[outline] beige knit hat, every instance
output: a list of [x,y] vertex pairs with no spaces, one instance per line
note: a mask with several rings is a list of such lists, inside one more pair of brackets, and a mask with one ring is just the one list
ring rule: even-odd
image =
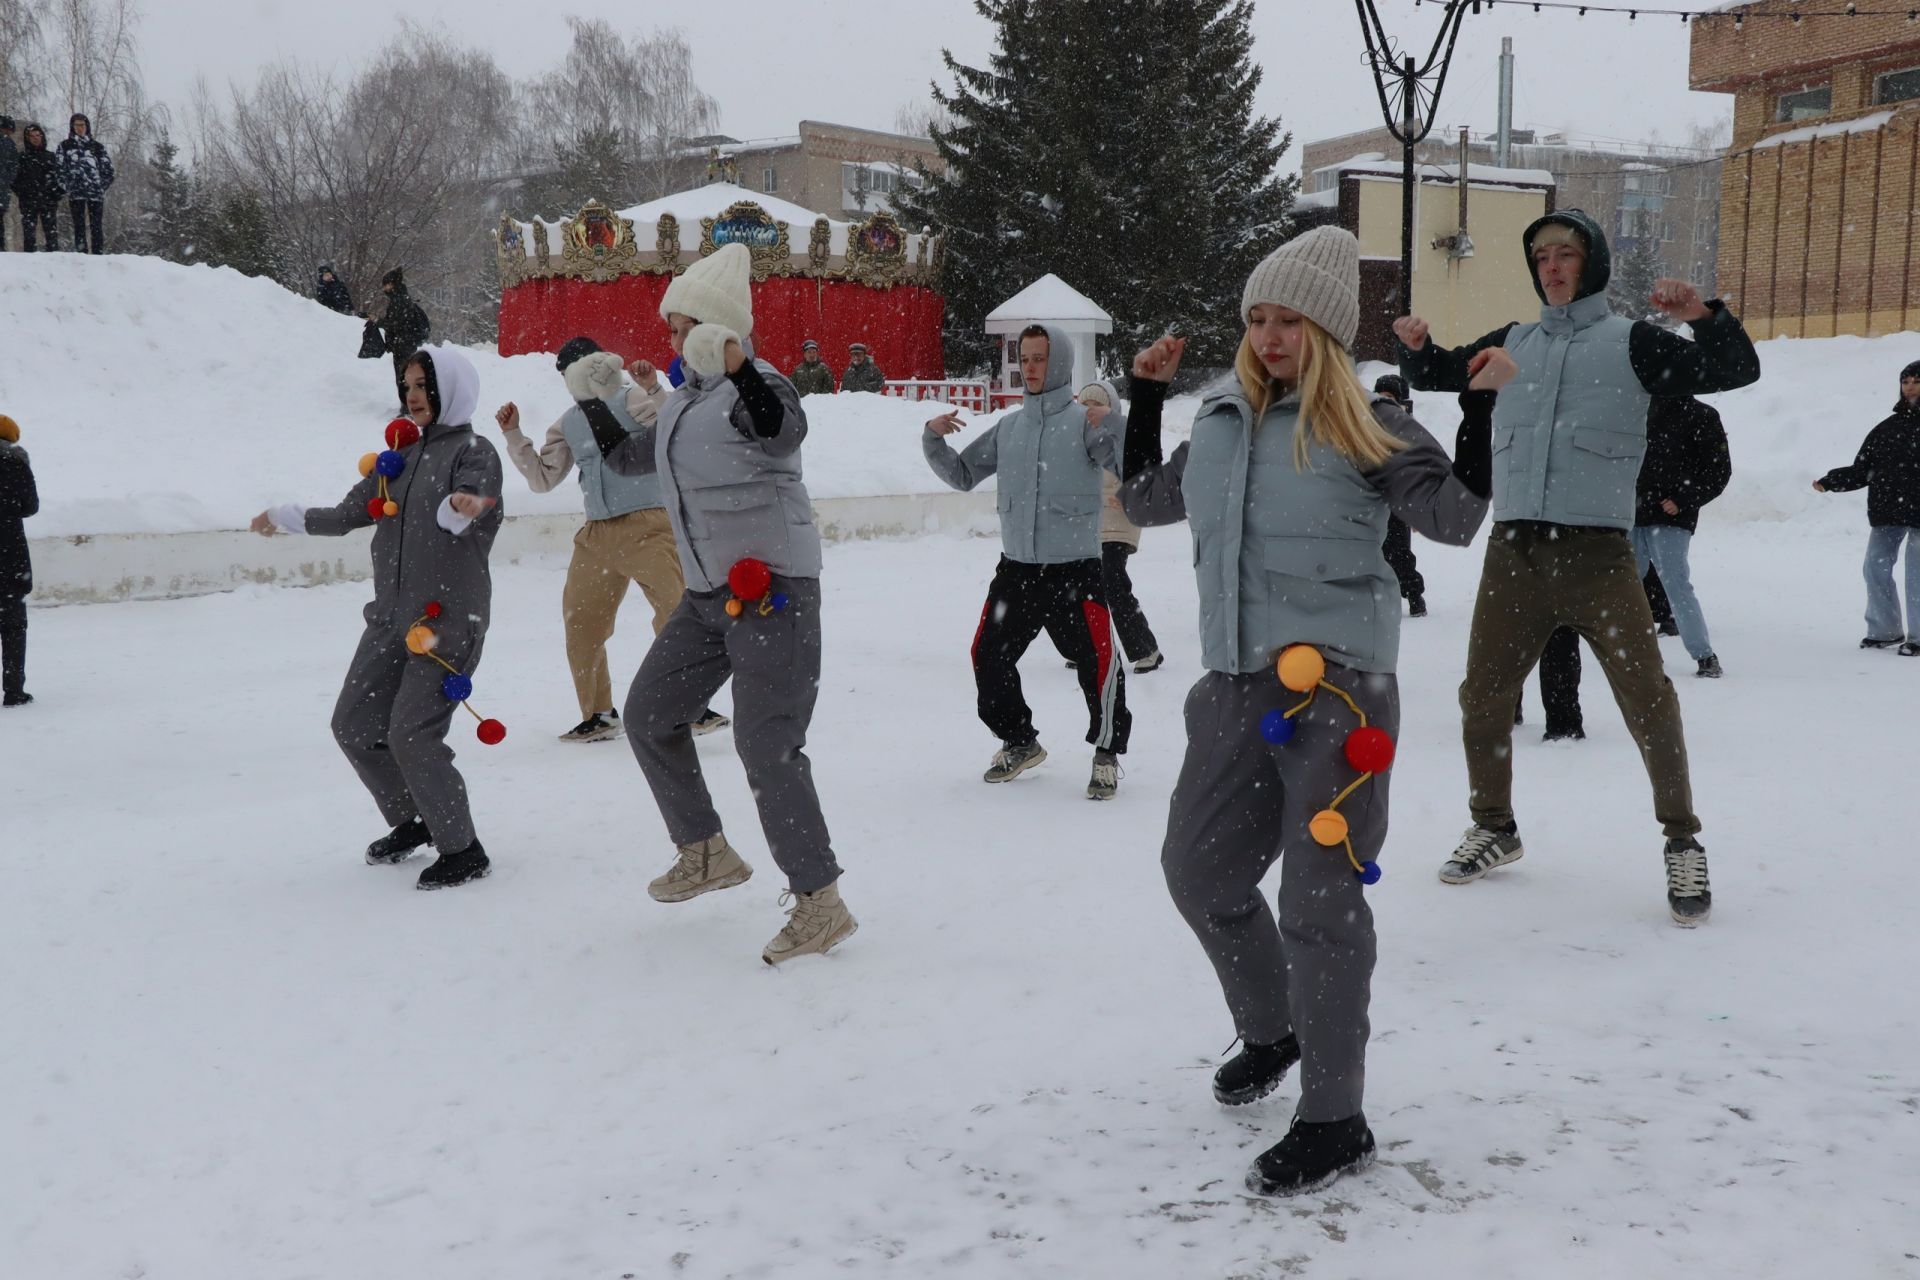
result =
[[1356,339],[1359,320],[1359,257],[1357,240],[1349,231],[1321,225],[1280,246],[1254,269],[1243,290],[1241,312],[1244,321],[1256,304],[1272,304],[1294,310],[1315,322],[1344,348],[1351,350]]
[[750,334],[753,323],[750,284],[751,257],[745,245],[730,243],[712,254],[695,262],[669,284],[660,304],[660,315],[664,320],[671,312],[685,315],[700,322],[722,326],[743,338]]

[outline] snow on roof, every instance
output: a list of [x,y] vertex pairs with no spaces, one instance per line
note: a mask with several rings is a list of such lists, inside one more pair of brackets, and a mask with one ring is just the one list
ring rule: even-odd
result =
[[1877,131],[1892,119],[1894,111],[1883,111],[1849,121],[1828,123],[1803,127],[1769,136],[1753,144],[1752,150],[1756,151],[1811,141],[1821,137],[1836,137],[1845,134]]
[[996,324],[1007,325],[1049,322],[1101,326],[1100,332],[1110,332],[1112,321],[1110,314],[1054,274],[1047,274],[990,312],[985,322],[990,333]]
[[795,228],[810,227],[820,214],[788,201],[763,193],[754,192],[735,184],[714,183],[678,192],[619,212],[620,216],[632,220],[637,230],[653,226],[663,214],[672,213],[685,226],[692,223],[697,234],[699,219],[718,216],[734,203],[752,200],[778,221],[785,221]]
[[[1476,164],[1469,163],[1468,167],[1468,182],[1512,184],[1548,187],[1556,185],[1551,171]],[[1401,161],[1383,161],[1360,157],[1340,164],[1326,167],[1339,171],[1399,178],[1402,172]],[[1416,173],[1421,181],[1457,181],[1458,165],[1417,164]]]
[[1339,193],[1336,189],[1318,192],[1301,192],[1296,195],[1295,204],[1300,207],[1318,209],[1338,208]]

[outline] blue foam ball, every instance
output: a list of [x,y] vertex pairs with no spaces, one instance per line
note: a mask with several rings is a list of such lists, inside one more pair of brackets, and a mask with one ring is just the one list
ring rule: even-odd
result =
[[404,457],[400,452],[393,450],[385,450],[378,455],[374,469],[382,476],[390,479],[400,476],[405,468],[406,462]]
[[774,592],[771,597],[771,607],[775,613],[782,612],[788,606],[789,598],[785,592]]
[[470,677],[463,674],[450,673],[442,679],[441,688],[443,694],[449,701],[463,702],[471,696],[473,685]]
[[1260,723],[1260,731],[1265,740],[1276,745],[1285,744],[1294,736],[1295,728],[1294,722],[1281,711],[1277,709],[1266,712]]
[[1362,863],[1362,869],[1356,873],[1356,878],[1364,885],[1373,885],[1381,880],[1383,873],[1377,862],[1369,860]]

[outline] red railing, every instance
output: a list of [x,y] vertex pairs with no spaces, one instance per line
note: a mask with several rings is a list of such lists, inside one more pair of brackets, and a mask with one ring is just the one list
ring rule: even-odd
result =
[[976,413],[987,413],[1018,404],[1022,398],[1021,391],[998,389],[985,380],[887,380],[882,395],[914,401],[931,401],[969,410]]

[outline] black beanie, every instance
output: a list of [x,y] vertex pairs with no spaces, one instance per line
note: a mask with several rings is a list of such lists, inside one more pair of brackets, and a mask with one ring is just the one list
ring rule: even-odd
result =
[[1900,380],[1904,381],[1910,378],[1920,378],[1920,359],[1908,364],[1902,371]]
[[397,289],[405,288],[405,283],[403,275],[403,268],[395,267],[386,273],[382,278],[382,285],[392,285]]
[[1410,388],[1405,378],[1397,374],[1386,374],[1378,378],[1373,389],[1375,393],[1389,396],[1397,403],[1404,405],[1410,403]]
[[603,349],[591,338],[584,336],[578,336],[567,341],[558,351],[556,361],[556,369],[563,373],[574,363],[587,355],[599,352]]

